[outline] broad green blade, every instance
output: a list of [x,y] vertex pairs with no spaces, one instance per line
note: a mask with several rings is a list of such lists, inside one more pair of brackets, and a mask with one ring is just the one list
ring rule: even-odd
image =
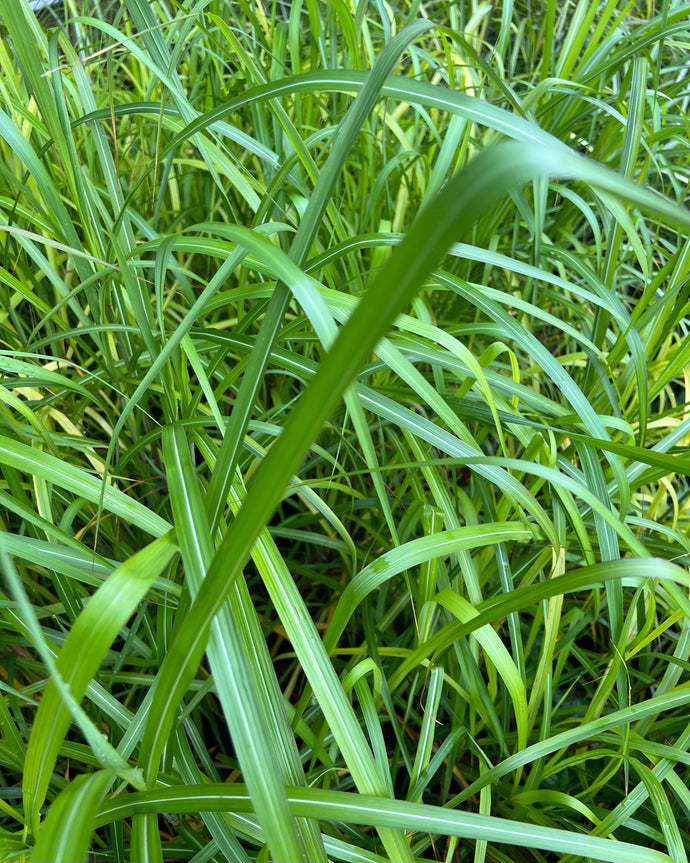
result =
[[[289,796],[294,811],[319,817],[327,815],[334,820],[358,825],[395,826],[413,831],[506,844],[514,848],[536,848],[561,854],[574,853],[594,860],[612,863],[629,863],[633,860],[643,863],[673,863],[667,854],[641,846],[490,816],[459,812],[439,807],[334,791],[326,792],[315,789],[290,789]],[[251,799],[243,786],[205,784],[201,786],[161,790],[131,794],[103,806],[97,822],[103,824],[141,812],[185,812],[202,807],[239,812],[251,812]]]
[[[262,681],[274,703],[267,706],[260,696],[260,682],[254,680],[253,669],[241,630],[247,626],[241,615],[233,614],[234,602],[232,608],[224,607],[214,622],[208,652],[215,683],[242,770],[273,858],[277,860],[326,860],[318,829],[308,824],[299,825],[290,812],[284,790],[286,785],[305,781],[291,729],[285,718],[280,689],[276,680],[273,687]],[[192,596],[197,595],[205,576],[205,570],[213,554],[210,530],[184,429],[172,424],[163,431],[164,454],[178,539]],[[160,747],[149,749],[150,727],[155,728],[156,713],[155,709],[144,736],[142,758],[150,782],[155,774]],[[263,640],[254,645],[255,650],[266,649]],[[245,615],[252,615],[253,609],[245,608]]]
[[[145,594],[176,552],[177,548],[171,537],[166,536],[154,542],[115,570],[95,594],[73,626],[58,658],[58,669],[77,702],[83,698],[87,686],[96,673],[106,652]],[[26,755],[24,778],[24,802],[29,824],[36,828],[60,747],[72,720],[69,710],[63,703],[56,687],[49,682],[44,693],[34,720]]]
[[104,509],[140,527],[152,536],[161,536],[170,530],[170,524],[139,501],[116,488],[103,483],[84,470],[42,451],[6,437],[0,435],[0,465],[6,465],[28,474],[37,476],[55,485],[93,502],[98,502],[102,498]]
[[116,777],[113,771],[104,770],[96,773],[78,776],[63,790],[52,804],[47,817],[40,827],[37,839],[29,858],[29,863],[42,863],[49,860],[55,863],[87,863],[92,834],[95,827],[94,820],[108,787]]

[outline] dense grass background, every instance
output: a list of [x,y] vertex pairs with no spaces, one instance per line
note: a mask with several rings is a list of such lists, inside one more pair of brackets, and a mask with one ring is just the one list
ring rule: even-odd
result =
[[690,9],[686,2],[394,2],[65,1],[35,16],[26,0],[0,0],[0,562],[6,578],[0,600],[0,859],[10,861],[526,861],[686,861],[688,849],[690,610],[687,591],[690,514],[690,316]]

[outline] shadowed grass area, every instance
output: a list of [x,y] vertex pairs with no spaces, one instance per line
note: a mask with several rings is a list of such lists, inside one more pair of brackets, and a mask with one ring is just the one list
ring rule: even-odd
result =
[[688,853],[690,609],[687,592],[690,545],[690,237],[690,11],[685,4],[512,3],[241,2],[61,2],[40,10],[25,0],[0,0],[0,567],[0,859],[10,861],[463,861],[681,863]]

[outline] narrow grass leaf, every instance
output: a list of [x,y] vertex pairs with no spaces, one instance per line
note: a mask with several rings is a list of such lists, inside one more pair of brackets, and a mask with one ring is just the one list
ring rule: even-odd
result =
[[36,842],[29,857],[29,863],[43,863],[48,860],[58,863],[86,863],[92,834],[94,829],[94,820],[108,787],[115,778],[114,771],[104,770],[91,774],[78,776],[61,792],[52,805],[45,821],[40,828]]
[[[446,808],[335,791],[327,792],[311,789],[289,789],[289,798],[295,812],[358,825],[391,826],[426,833],[508,844],[513,847],[536,848],[562,854],[573,853],[606,863],[628,863],[632,859],[644,863],[673,863],[668,855],[649,848],[491,816],[457,812]],[[97,823],[102,824],[143,811],[162,812],[188,812],[192,807],[246,812],[251,811],[251,799],[243,786],[205,784],[207,785],[186,787],[183,792],[174,788],[127,795],[102,807]]]
[[[61,675],[77,701],[82,700],[87,686],[96,673],[106,651],[145,594],[176,552],[176,545],[168,536],[157,540],[120,566],[112,573],[93,597],[73,626],[59,656],[57,666]],[[25,808],[31,825],[37,825],[39,811],[45,798],[59,749],[70,725],[72,718],[56,687],[49,682],[43,695],[33,725],[27,750],[24,778],[24,792]]]

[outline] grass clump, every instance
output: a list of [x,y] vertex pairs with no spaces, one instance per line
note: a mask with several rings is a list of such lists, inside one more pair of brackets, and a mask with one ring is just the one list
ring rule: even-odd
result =
[[0,296],[0,557],[6,579],[0,599],[1,858],[10,861],[413,861],[686,861],[690,732],[687,718],[690,618],[687,593],[690,505],[688,150],[690,14],[686,4],[531,4],[315,2],[61,3],[36,14],[25,0],[0,0]]

